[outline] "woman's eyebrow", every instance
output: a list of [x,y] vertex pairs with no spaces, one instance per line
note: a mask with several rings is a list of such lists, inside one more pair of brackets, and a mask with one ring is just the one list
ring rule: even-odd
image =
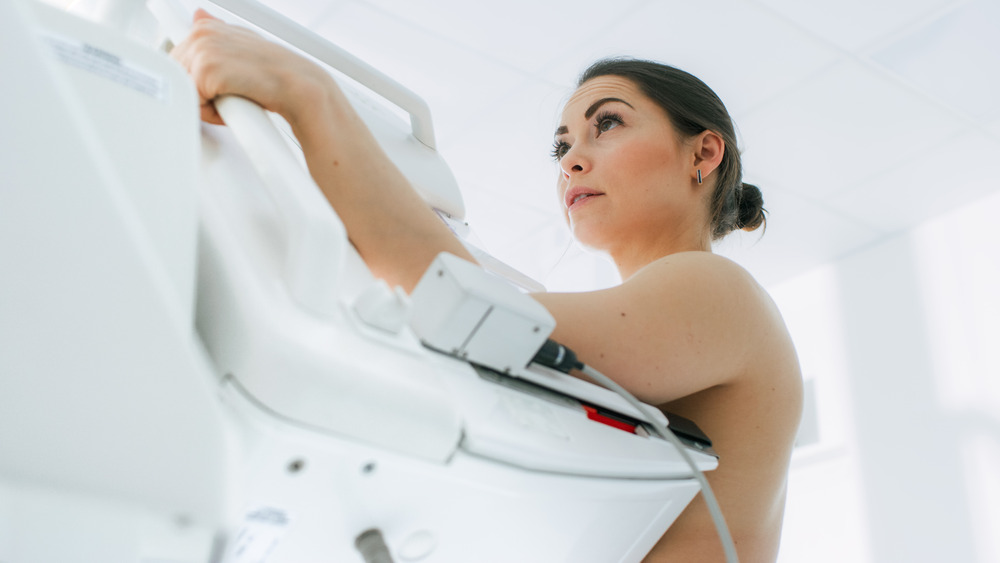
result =
[[600,107],[606,103],[613,102],[619,102],[624,104],[631,108],[635,109],[633,106],[624,100],[617,98],[612,98],[603,98],[597,101],[590,106],[586,111],[584,115],[586,119],[590,119],[597,110]]
[[[634,107],[626,101],[618,98],[608,97],[610,98],[602,98],[594,103],[585,111],[584,115],[586,119],[590,119],[599,108],[606,103],[615,102],[623,103],[629,107],[634,109]],[[557,128],[553,136],[558,136],[568,132],[568,126],[562,125]]]

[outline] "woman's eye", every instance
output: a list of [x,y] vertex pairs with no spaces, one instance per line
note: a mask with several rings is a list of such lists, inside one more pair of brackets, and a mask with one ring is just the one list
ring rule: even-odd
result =
[[599,135],[623,124],[622,120],[620,116],[612,114],[607,114],[598,117],[595,127],[596,127],[598,136]]
[[552,158],[557,161],[561,160],[561,159],[568,151],[570,147],[568,143],[561,141],[556,141],[553,146],[551,153]]

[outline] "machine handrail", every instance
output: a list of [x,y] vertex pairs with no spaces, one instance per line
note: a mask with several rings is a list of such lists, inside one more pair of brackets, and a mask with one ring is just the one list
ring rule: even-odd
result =
[[[261,178],[281,216],[288,235],[285,271],[285,280],[292,298],[302,307],[312,312],[327,315],[334,313],[338,306],[336,290],[348,248],[346,229],[334,210],[320,195],[320,189],[296,157],[282,135],[263,108],[250,100],[236,96],[223,96],[214,101],[216,109],[247,155]],[[191,20],[184,7],[174,0],[147,0],[147,7],[159,21],[165,34],[176,44],[189,34]]]
[[413,136],[429,148],[437,149],[430,110],[425,101],[409,89],[363,61],[319,35],[255,0],[206,0],[263,29],[334,68],[383,97],[409,114]]

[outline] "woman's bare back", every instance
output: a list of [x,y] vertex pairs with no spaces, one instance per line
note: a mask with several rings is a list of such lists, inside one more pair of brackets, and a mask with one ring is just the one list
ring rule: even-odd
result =
[[[706,475],[719,502],[742,563],[774,562],[777,556],[785,502],[786,480],[791,452],[801,416],[802,402],[802,380],[795,352],[782,320],[767,296],[763,294],[761,307],[774,310],[756,321],[759,341],[756,352],[747,363],[746,371],[731,383],[708,389],[662,405],[664,411],[678,414],[695,421],[710,438],[720,458],[719,468]],[[704,500],[699,493],[644,561],[648,563],[677,562],[691,563],[724,561],[722,546]]]

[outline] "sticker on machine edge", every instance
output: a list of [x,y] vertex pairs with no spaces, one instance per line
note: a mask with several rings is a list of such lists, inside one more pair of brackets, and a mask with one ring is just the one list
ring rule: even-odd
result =
[[41,37],[51,48],[56,59],[63,63],[102,77],[163,102],[167,100],[168,84],[164,78],[135,65],[110,52],[75,39],[46,32],[42,32]]
[[245,512],[242,524],[233,542],[227,563],[262,563],[266,561],[271,553],[277,546],[290,525],[291,519],[288,513],[283,509],[270,506],[254,506]]

